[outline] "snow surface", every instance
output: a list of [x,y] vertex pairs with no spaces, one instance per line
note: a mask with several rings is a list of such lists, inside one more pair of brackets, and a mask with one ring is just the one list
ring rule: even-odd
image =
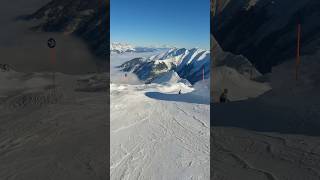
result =
[[[310,56],[302,56],[299,81],[295,81],[294,71],[295,59],[292,60],[273,68],[270,80],[272,90],[256,98],[243,101],[233,102],[222,104],[215,104],[211,110],[212,117],[211,122],[211,159],[213,179],[222,179],[226,180],[243,179],[266,180],[282,180],[286,179],[295,180],[320,180],[320,153],[319,138],[320,120],[319,71],[320,65],[319,60],[320,50],[318,55]],[[247,91],[253,90],[256,85],[243,82],[243,86],[247,84]],[[236,79],[225,80],[231,85]],[[244,90],[243,87],[237,88]],[[235,83],[233,87],[237,87]]]
[[[152,84],[134,83],[131,82],[133,74],[128,74],[126,78],[123,73],[114,68],[119,64],[126,60],[131,60],[126,53],[122,55],[111,56],[111,76],[112,82],[110,86],[111,96],[111,116],[110,131],[111,135],[110,154],[110,163],[111,179],[127,179],[156,180],[164,179],[168,180],[203,179],[210,179],[210,146],[209,142],[210,130],[210,119],[209,90],[201,93],[196,93],[202,86],[191,87],[186,81],[182,81],[176,72],[170,71],[157,79]],[[180,89],[182,94],[178,94]]]
[[[24,73],[12,71],[4,72],[0,70],[0,130],[1,134],[0,141],[0,179],[57,179],[98,180],[105,179],[105,159],[107,159],[106,146],[106,141],[107,133],[106,129],[107,109],[107,93],[106,74],[96,75],[90,75],[88,78],[81,75],[67,75],[60,73],[56,73],[56,89],[52,89],[52,73]],[[79,86],[78,80],[84,81],[89,78],[90,82],[86,88]],[[102,86],[98,86],[97,80],[104,82]]]

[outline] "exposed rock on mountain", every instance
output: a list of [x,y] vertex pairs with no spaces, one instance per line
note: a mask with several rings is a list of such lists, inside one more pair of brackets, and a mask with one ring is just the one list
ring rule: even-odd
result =
[[66,35],[75,35],[83,39],[88,45],[88,46],[96,56],[104,59],[109,56],[109,13],[109,9],[106,7],[109,7],[109,1],[95,0],[86,1],[78,0],[53,0],[34,13],[25,17],[25,19],[30,20],[37,20],[38,24],[33,29],[38,31],[51,32],[60,32]]
[[320,16],[319,10],[320,4],[318,0],[295,1],[287,0],[257,0],[253,1],[245,0],[221,0],[213,4],[212,9],[214,10],[212,20],[212,28],[215,37],[224,50],[237,54],[241,54],[255,64],[260,72],[265,73],[270,72],[272,67],[292,58],[296,55],[297,37],[297,27],[300,23],[302,28],[301,41],[301,53],[305,55],[310,55],[315,53],[320,46],[319,30],[320,24],[318,20]]

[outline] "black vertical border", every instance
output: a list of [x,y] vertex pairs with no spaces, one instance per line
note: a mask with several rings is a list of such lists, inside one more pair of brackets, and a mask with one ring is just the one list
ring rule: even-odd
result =
[[106,179],[110,179],[110,0],[104,0],[105,2],[105,10],[106,10],[105,14],[106,31],[105,29],[106,43],[107,44],[106,47],[107,47],[106,52],[106,64],[108,80],[107,91],[107,98],[106,113],[108,114],[106,124],[106,151],[105,151],[107,156],[106,161]]
[[215,24],[214,19],[216,4],[216,0],[210,0],[210,52],[211,56],[210,67],[210,139],[210,179],[213,180],[214,176],[213,165],[213,157],[214,159],[212,152],[213,147],[212,147],[214,139],[213,134],[213,112],[214,96],[213,92],[214,88],[214,69],[215,53],[213,47],[214,44],[213,44],[214,28]]

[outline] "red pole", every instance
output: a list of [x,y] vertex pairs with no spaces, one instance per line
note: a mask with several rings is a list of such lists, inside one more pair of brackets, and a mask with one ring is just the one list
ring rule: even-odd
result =
[[[103,22],[104,10],[105,9],[106,11],[104,12],[108,12],[109,4],[108,5],[108,0],[104,1],[105,0],[99,0],[99,14],[98,21],[101,21],[100,25],[101,35],[105,35],[103,34],[108,32],[104,32],[104,26],[106,31],[107,31],[108,18],[107,17],[105,22]],[[105,2],[105,6],[104,8],[104,4]]]
[[51,64],[54,65],[55,65],[56,61],[56,53],[55,48],[51,48],[53,49],[50,49],[51,55]]
[[299,72],[300,59],[300,47],[301,31],[301,24],[298,24],[297,35],[297,49],[296,60],[295,71],[295,75],[296,81],[298,80]]
[[54,87],[52,88],[55,88],[55,72],[56,58],[56,52],[55,48],[51,48],[53,49],[50,49],[51,53],[51,62],[53,69],[53,70],[52,74],[53,72],[52,77],[53,85]]
[[223,1],[219,0],[218,7],[218,12],[219,14],[222,10],[222,2]]
[[100,30],[102,34],[103,32],[102,23],[103,25],[102,20],[102,13],[103,15],[102,10],[102,0],[99,0],[99,6],[98,15],[99,13],[98,17],[98,21],[100,21]]
[[203,69],[203,73],[202,71],[203,77],[203,82],[204,80],[204,66]]

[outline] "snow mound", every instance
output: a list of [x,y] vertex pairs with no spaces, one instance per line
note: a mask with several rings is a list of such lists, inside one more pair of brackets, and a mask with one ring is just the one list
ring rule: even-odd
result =
[[270,85],[267,83],[260,83],[249,79],[244,76],[234,69],[229,67],[223,66],[215,68],[214,70],[213,81],[213,87],[214,99],[218,99],[223,90],[224,89],[228,89],[229,99],[229,100],[233,101],[244,100],[250,98],[254,98],[259,96],[263,94],[271,89]]
[[191,85],[189,81],[181,78],[180,77],[175,71],[172,70],[168,72],[163,74],[163,75],[156,78],[152,81],[152,83],[163,84],[170,84],[181,83],[185,84],[189,86]]
[[210,82],[207,78],[206,80],[197,82],[197,83],[193,85],[194,91],[193,90],[192,94],[206,98],[210,99]]
[[77,88],[74,90],[78,91],[93,92],[103,91],[107,91],[108,85],[108,75],[106,74],[93,74],[95,75],[87,76],[78,80],[77,81]]

